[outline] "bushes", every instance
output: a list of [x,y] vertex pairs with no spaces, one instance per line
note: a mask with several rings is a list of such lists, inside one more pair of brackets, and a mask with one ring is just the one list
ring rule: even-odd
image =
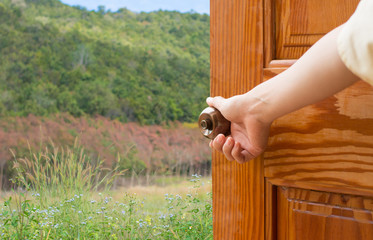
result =
[[[19,19],[0,25],[0,30],[6,37],[0,37],[0,67],[1,71],[0,88],[13,93],[15,102],[10,106],[0,98],[0,106],[6,106],[1,109],[0,116],[52,115],[56,112],[66,112],[75,116],[86,115],[94,116],[98,114],[122,121],[134,121],[144,124],[163,124],[172,121],[195,122],[204,104],[204,100],[209,93],[209,29],[208,16],[194,13],[183,13],[162,11],[136,14],[123,9],[115,13],[107,12],[90,12],[84,9],[65,6],[58,1],[26,1],[27,7],[18,8],[8,0],[0,0],[0,12],[5,14],[6,18]],[[5,90],[1,90],[0,95],[4,94]],[[124,101],[126,106],[122,107]]]
[[[81,146],[85,149],[87,156],[95,161],[99,158],[104,161],[105,168],[115,166],[118,155],[120,156],[122,169],[129,169],[125,174],[131,176],[145,176],[167,175],[186,176],[195,173],[203,175],[209,175],[211,170],[211,150],[208,145],[208,141],[202,137],[196,124],[192,126],[175,123],[165,126],[143,126],[133,123],[123,123],[98,116],[94,118],[82,117],[76,118],[65,113],[51,117],[38,117],[31,115],[27,117],[11,117],[3,118],[0,122],[0,159],[0,165],[4,166],[7,161],[12,159],[9,149],[13,149],[17,157],[25,158],[29,151],[27,147],[29,143],[33,152],[41,152],[40,143],[47,143],[51,140],[58,146],[72,146],[76,137],[80,139]],[[1,188],[9,188],[5,176],[0,176],[3,180]]]

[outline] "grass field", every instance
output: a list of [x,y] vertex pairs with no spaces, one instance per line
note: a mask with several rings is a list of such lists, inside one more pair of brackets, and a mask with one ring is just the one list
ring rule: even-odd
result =
[[[180,181],[163,186],[140,186],[110,190],[109,186],[118,175],[115,171],[105,171],[99,164],[93,165],[86,161],[82,152],[78,154],[68,149],[62,153],[55,150],[31,154],[29,158],[15,160],[14,165],[17,174],[13,181],[18,186],[18,190],[3,195],[3,201],[0,205],[0,239],[7,239],[212,239],[212,206],[211,183],[210,179],[195,175],[188,180]],[[96,180],[99,175],[101,180]]]

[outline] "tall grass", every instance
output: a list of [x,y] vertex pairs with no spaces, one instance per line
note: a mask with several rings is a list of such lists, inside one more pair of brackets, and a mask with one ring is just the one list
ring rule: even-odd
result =
[[108,189],[114,179],[122,173],[118,168],[110,170],[103,167],[102,162],[92,163],[80,146],[76,142],[73,148],[59,148],[52,145],[37,153],[30,152],[27,157],[15,159],[14,164],[16,176],[13,180],[19,188],[0,205],[0,239],[212,239],[212,215],[211,194],[202,197],[197,191],[200,187],[200,176],[194,175],[191,180],[194,185],[187,194],[164,194],[163,206],[156,206],[160,211],[150,211],[144,207],[146,199],[141,200],[135,194],[123,193],[121,197],[112,198],[112,193]]
[[118,157],[117,163],[112,170],[104,167],[102,161],[98,160],[95,164],[88,156],[78,142],[76,138],[73,147],[57,148],[52,142],[38,153],[33,153],[30,149],[28,156],[21,158],[16,158],[13,152],[14,159],[13,168],[15,171],[15,176],[12,180],[17,186],[27,190],[35,191],[43,200],[45,197],[54,198],[60,196],[69,196],[78,194],[82,194],[88,191],[96,191],[100,188],[108,189],[114,181],[116,177],[122,175],[125,170],[119,171],[120,158]]

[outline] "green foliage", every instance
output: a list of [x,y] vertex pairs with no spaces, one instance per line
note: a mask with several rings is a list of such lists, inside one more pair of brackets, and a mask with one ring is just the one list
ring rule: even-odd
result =
[[117,176],[122,175],[125,170],[119,170],[120,161],[119,157],[115,166],[111,170],[103,167],[103,161],[99,161],[95,163],[90,159],[76,139],[73,147],[71,148],[60,149],[52,144],[39,152],[33,153],[30,148],[28,156],[21,158],[15,158],[13,162],[13,167],[15,174],[13,180],[14,184],[25,189],[34,191],[39,193],[41,207],[46,202],[48,198],[55,198],[62,195],[65,196],[73,194],[81,194],[92,190],[96,190],[103,187],[108,188]]
[[209,16],[195,13],[185,13],[162,11],[147,13],[134,13],[126,9],[121,9],[116,12],[108,12],[102,7],[96,12],[80,7],[69,7],[56,0],[0,0],[0,97],[0,116],[24,116],[31,114],[45,116],[58,112],[68,112],[74,116],[89,115],[101,115],[123,121],[135,121],[145,124],[158,124],[172,121],[195,122],[202,107],[209,90]]
[[140,159],[137,154],[139,152],[138,151],[135,145],[133,143],[129,148],[129,149],[124,156],[121,157],[122,161],[120,163],[120,169],[123,170],[128,170],[127,173],[132,174],[139,174],[144,171],[147,167],[143,160]]
[[[201,187],[198,183],[200,177],[195,175],[192,180],[197,182],[188,194],[165,194],[163,203],[152,207],[158,210],[153,212],[146,208],[147,200],[141,200],[134,195],[124,194],[117,202],[109,195],[91,192],[87,188],[84,194],[67,193],[41,200],[41,193],[32,188],[27,193],[15,193],[0,205],[0,239],[139,239],[212,239],[212,202],[211,193],[202,195],[196,191]],[[38,189],[42,191],[49,189]]]

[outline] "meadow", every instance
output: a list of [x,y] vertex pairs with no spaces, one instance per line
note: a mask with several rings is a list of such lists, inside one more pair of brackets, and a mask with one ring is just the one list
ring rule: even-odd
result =
[[0,239],[212,239],[212,207],[211,184],[208,177],[211,173],[211,151],[195,123],[209,93],[210,68],[209,63],[209,15],[190,12],[163,11],[134,13],[124,8],[114,12],[104,10],[90,11],[80,6],[70,7],[57,0],[0,0],[0,38],[0,155]]
[[162,186],[141,186],[112,188],[113,184],[124,172],[115,166],[110,170],[104,167],[102,162],[92,163],[80,146],[61,148],[50,146],[37,153],[31,152],[24,158],[15,158],[12,165],[16,175],[12,180],[14,191],[2,193],[3,201],[0,206],[0,233],[1,239],[212,239],[212,206],[211,181],[196,174],[187,180],[182,180]]

